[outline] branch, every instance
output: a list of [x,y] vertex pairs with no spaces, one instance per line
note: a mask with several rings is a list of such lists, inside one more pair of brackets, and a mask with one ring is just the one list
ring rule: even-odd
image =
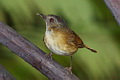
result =
[[120,26],[120,0],[104,0],[106,4],[111,11],[115,17],[115,18]]
[[0,67],[0,80],[17,80],[6,70],[5,70],[4,66],[3,68],[1,64]]
[[51,80],[80,80],[73,74],[72,74],[67,70],[56,62],[50,58],[47,58],[46,60],[46,54],[36,46],[24,38],[14,30],[10,27],[6,25],[1,22],[0,23],[0,43],[1,43],[7,47],[16,54],[27,62],[42,73],[46,76]]

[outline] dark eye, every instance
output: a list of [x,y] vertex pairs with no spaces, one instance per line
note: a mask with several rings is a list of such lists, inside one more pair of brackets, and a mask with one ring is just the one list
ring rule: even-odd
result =
[[54,22],[54,19],[52,18],[50,18],[50,22]]

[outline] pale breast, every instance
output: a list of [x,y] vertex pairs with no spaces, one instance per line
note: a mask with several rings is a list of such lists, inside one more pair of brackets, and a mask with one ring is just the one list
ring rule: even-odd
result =
[[47,31],[45,34],[44,40],[47,47],[54,53],[60,55],[70,55],[74,54],[77,50],[78,49],[74,46],[76,45],[72,45],[68,44],[68,42],[66,38],[67,38],[64,34],[59,32],[58,30],[57,32],[51,31]]

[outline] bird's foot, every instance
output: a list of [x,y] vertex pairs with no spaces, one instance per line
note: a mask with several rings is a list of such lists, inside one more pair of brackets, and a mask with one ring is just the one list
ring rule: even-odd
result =
[[72,74],[72,67],[71,66],[69,67],[64,68],[67,70]]
[[51,52],[47,54],[46,55],[46,60],[48,58],[52,59],[52,52]]

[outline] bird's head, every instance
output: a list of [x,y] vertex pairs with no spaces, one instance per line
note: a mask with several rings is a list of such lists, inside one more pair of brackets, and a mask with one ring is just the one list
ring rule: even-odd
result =
[[46,28],[48,26],[55,26],[53,27],[57,26],[56,27],[66,26],[66,24],[63,19],[62,19],[58,16],[50,14],[48,15],[41,14],[37,13],[37,15],[41,16],[44,20],[46,24]]

